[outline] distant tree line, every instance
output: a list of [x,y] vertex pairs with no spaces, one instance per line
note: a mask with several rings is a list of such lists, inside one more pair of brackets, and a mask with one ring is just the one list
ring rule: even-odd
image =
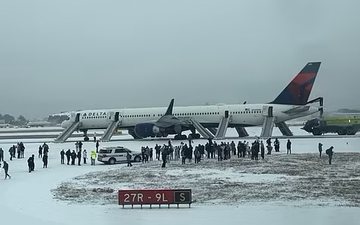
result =
[[338,112],[343,113],[360,113],[360,110],[354,109],[349,109],[343,108],[345,109],[339,109]]
[[52,123],[55,124],[60,124],[64,121],[69,119],[69,116],[67,115],[49,115],[48,119],[47,120],[47,121]]
[[22,126],[27,124],[28,122],[28,121],[25,117],[21,115],[16,118],[14,116],[7,114],[3,114],[5,115],[0,114],[0,119],[1,123],[9,124],[17,126]]

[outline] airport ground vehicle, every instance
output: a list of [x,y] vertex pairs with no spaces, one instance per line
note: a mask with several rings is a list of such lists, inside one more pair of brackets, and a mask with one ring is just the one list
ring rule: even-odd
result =
[[100,149],[98,155],[97,160],[104,163],[109,164],[122,163],[127,162],[127,153],[130,152],[128,153],[132,156],[131,158],[132,162],[140,162],[141,160],[141,153],[135,152],[130,150],[130,149],[120,146],[117,146],[113,147],[105,147]]
[[334,115],[329,115],[322,118],[317,118],[309,120],[306,122],[303,128],[306,131],[315,135],[321,135],[327,133],[336,133],[340,135],[355,135],[360,129],[360,114],[332,114]]

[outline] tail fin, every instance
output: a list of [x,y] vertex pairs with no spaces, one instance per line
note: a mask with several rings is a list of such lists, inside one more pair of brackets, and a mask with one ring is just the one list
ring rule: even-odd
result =
[[172,99],[169,105],[165,114],[166,115],[172,115],[173,107],[174,103],[174,99]]
[[308,101],[309,96],[321,63],[322,62],[309,62],[297,75],[280,94],[271,104],[277,104],[298,105],[305,105]]

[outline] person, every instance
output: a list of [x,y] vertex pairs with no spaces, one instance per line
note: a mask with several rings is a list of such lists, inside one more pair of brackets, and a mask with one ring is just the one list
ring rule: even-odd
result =
[[63,148],[61,152],[60,151],[61,159],[61,164],[65,164],[64,163],[65,152]]
[[291,143],[290,139],[288,139],[287,144],[287,154],[291,154]]
[[98,153],[99,143],[98,139],[96,142],[96,153]]
[[28,164],[29,172],[30,174],[33,170],[34,172],[35,164],[34,159],[34,155],[32,155],[32,156],[28,158],[27,162]]
[[97,152],[93,150],[92,152],[91,150],[91,165],[95,165],[96,153]]
[[162,160],[163,162],[161,167],[164,168],[166,167],[167,157],[168,153],[167,155],[167,151],[165,148],[162,152]]
[[81,154],[83,143],[80,141],[79,141],[78,146],[80,152]]
[[75,162],[77,155],[74,149],[71,153],[71,165],[75,165]]
[[43,155],[50,153],[49,152],[49,147],[45,142],[43,145]]
[[131,156],[128,151],[126,156],[127,162],[127,166],[130,167],[132,166],[131,161]]
[[38,158],[42,158],[42,149],[43,149],[41,145],[40,145],[38,149]]
[[271,142],[271,138],[268,138],[266,141],[267,145],[266,146],[267,150],[267,154],[270,155],[271,155],[272,149]]
[[67,158],[67,165],[69,165],[71,156],[71,152],[70,149],[68,149],[65,154]]
[[318,147],[320,157],[321,159],[322,151],[322,147],[323,145],[324,144],[320,143],[319,142]]
[[142,163],[144,163],[146,159],[145,152],[146,152],[145,147],[141,147],[141,153]]
[[264,159],[265,152],[265,148],[262,140],[260,144],[261,154],[261,158]]
[[332,145],[330,148],[326,150],[326,153],[329,157],[329,165],[331,165],[333,153],[334,153],[333,150],[334,147]]
[[87,154],[86,148],[85,150],[84,148],[83,155],[83,163],[86,164]]
[[9,166],[7,162],[5,161],[3,161],[3,168],[5,172],[5,178],[6,180],[8,176],[9,178],[10,180],[11,178],[11,177],[8,173]]
[[0,148],[0,162],[4,161],[4,152],[2,148]]
[[279,152],[280,150],[279,151],[280,147],[280,143],[277,137],[274,142],[274,144],[275,152]]
[[82,153],[81,155],[81,150],[80,148],[78,152],[77,151],[78,164],[80,167],[81,163],[81,159]]
[[12,161],[13,155],[13,148],[14,146],[10,147],[9,149],[10,161]]
[[43,161],[43,168],[47,168],[48,162],[48,155],[46,154],[44,154],[42,159]]

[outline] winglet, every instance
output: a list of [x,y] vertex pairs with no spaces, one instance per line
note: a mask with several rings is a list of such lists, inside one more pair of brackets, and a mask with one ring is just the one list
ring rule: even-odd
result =
[[165,114],[166,115],[172,115],[173,107],[174,103],[174,99],[172,99],[169,105]]
[[297,75],[280,94],[275,100],[270,103],[275,104],[298,105],[306,105],[314,83],[316,77],[320,66],[321,62],[309,62]]

